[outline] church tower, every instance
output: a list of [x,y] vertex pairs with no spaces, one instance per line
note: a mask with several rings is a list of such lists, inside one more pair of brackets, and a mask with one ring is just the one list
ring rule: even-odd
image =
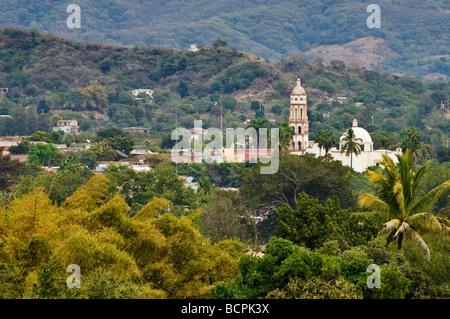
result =
[[296,85],[293,90],[290,97],[290,108],[289,127],[293,130],[293,134],[290,151],[293,152],[304,152],[308,146],[309,140],[309,123],[307,115],[307,99],[306,94],[304,89],[301,85],[301,81],[298,77]]

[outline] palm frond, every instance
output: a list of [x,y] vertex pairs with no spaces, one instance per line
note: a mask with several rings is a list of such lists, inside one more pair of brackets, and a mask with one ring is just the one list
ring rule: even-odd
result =
[[369,171],[368,169],[367,174],[368,178],[371,183],[377,188],[381,186],[382,187],[387,186],[386,184],[386,180],[381,171]]
[[442,233],[445,235],[450,235],[450,222],[447,218],[443,217],[436,217],[436,218],[439,222],[441,225],[442,229]]
[[438,199],[442,194],[444,192],[449,189],[450,189],[450,180],[448,180],[433,189],[426,194],[411,207],[410,211],[410,215],[413,215],[428,210]]
[[412,185],[412,191],[411,189],[412,194],[415,194],[418,187],[419,186],[423,176],[427,169],[430,162],[431,161],[428,161],[423,165],[415,172]]
[[406,204],[405,201],[405,196],[404,192],[403,183],[399,180],[397,180],[394,185],[393,187],[393,191],[396,203],[399,210],[400,215],[399,217],[403,218],[407,218],[407,213],[405,209]]
[[393,230],[397,230],[401,224],[401,221],[398,219],[393,219],[383,224],[386,226],[377,234],[380,235],[393,231]]
[[362,217],[377,216],[375,215],[381,216],[382,220],[387,220],[389,216],[387,215],[389,214],[379,212],[377,211],[365,211],[361,212],[353,212],[349,215],[352,216],[362,216]]
[[442,231],[442,226],[438,219],[432,214],[430,213],[419,213],[409,216],[406,220],[406,222],[412,227],[416,230],[423,232],[434,233],[438,233]]
[[388,171],[392,172],[396,172],[396,166],[394,162],[390,157],[385,154],[382,154],[382,157],[383,159],[380,164],[381,165],[387,169]]
[[358,201],[359,206],[368,208],[368,209],[384,213],[389,213],[390,209],[390,206],[384,201],[378,197],[374,195],[367,193],[366,193],[359,196]]
[[421,249],[425,252],[427,260],[429,261],[430,259],[430,251],[427,245],[420,235],[413,229],[411,228],[408,234],[408,239],[410,239],[417,244],[418,244]]

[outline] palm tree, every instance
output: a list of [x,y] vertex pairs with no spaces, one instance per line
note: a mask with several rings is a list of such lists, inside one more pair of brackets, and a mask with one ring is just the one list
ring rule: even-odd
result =
[[389,233],[385,246],[387,247],[394,240],[398,240],[398,249],[401,250],[403,238],[415,240],[424,251],[429,261],[430,255],[429,248],[417,231],[424,232],[450,234],[450,223],[446,218],[436,217],[428,211],[438,199],[441,194],[450,188],[450,181],[445,182],[425,194],[419,191],[419,186],[424,177],[429,161],[414,172],[413,167],[414,163],[411,151],[408,149],[405,154],[397,155],[398,163],[396,166],[393,160],[384,154],[382,162],[383,170],[368,171],[368,177],[375,189],[375,194],[362,194],[358,199],[358,203],[361,207],[365,207],[378,212],[385,213],[388,217],[389,221],[384,224],[385,228],[379,234]]
[[345,152],[346,157],[350,156],[351,162],[351,168],[352,166],[352,156],[353,154],[358,155],[361,153],[362,148],[360,144],[357,142],[361,142],[362,140],[361,138],[357,138],[355,133],[353,129],[350,127],[344,132],[342,140],[344,142],[341,149],[341,154]]
[[315,139],[314,137],[314,142],[318,144],[319,150],[319,156],[321,156],[321,150],[324,146],[325,140],[325,131],[323,130],[319,130],[316,134]]
[[403,140],[402,143],[402,151],[405,153],[408,148],[411,152],[414,160],[417,161],[418,158],[423,158],[423,156],[421,150],[422,145],[419,132],[413,127],[408,127],[405,131],[404,135],[405,135]]
[[200,187],[199,188],[198,193],[204,195],[210,195],[214,187],[210,180],[207,176],[197,179]]
[[315,138],[315,142],[318,144],[319,148],[319,157],[321,154],[321,149],[324,148],[327,155],[328,152],[333,146],[335,142],[332,132],[328,130],[319,130],[316,135]]
[[335,143],[335,140],[333,135],[331,131],[327,130],[324,131],[324,136],[323,147],[325,150],[326,154],[328,153],[331,148],[332,148]]
[[281,154],[285,154],[289,153],[290,145],[291,147],[292,137],[292,130],[289,126],[287,121],[285,120],[281,120],[278,125],[279,133],[279,149]]
[[385,131],[381,133],[382,135],[380,141],[380,143],[385,150],[386,150],[386,155],[388,150],[388,149],[393,143],[392,137],[390,133]]
[[257,134],[256,134],[258,150],[259,150],[259,131],[261,128],[265,128],[269,129],[270,125],[270,122],[265,118],[258,117],[257,119],[252,119],[246,127],[246,129],[249,128],[253,128],[256,130]]

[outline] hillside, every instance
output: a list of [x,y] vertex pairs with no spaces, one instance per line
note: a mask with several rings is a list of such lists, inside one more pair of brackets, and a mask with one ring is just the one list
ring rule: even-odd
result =
[[[35,31],[24,31],[8,28],[0,31],[0,87],[9,88],[5,98],[0,98],[0,114],[13,116],[0,118],[0,135],[28,135],[40,130],[49,131],[58,119],[78,119],[81,131],[92,131],[105,126],[127,127],[132,126],[145,126],[151,128],[150,138],[163,148],[176,124],[188,128],[193,126],[194,119],[202,119],[204,127],[220,127],[220,94],[223,94],[223,126],[241,127],[246,120],[264,116],[276,123],[287,118],[289,113],[289,94],[299,74],[307,91],[311,137],[320,129],[330,129],[337,138],[353,119],[357,118],[361,126],[369,130],[378,144],[380,131],[392,132],[395,144],[399,144],[407,127],[414,126],[421,132],[422,140],[436,150],[445,145],[450,131],[448,117],[449,83],[424,83],[414,78],[370,71],[354,66],[350,68],[335,60],[329,65],[313,65],[296,55],[274,66],[254,55],[226,47],[226,43],[218,41],[195,52],[156,48],[109,46],[74,42],[51,35],[42,35]],[[131,89],[152,88],[154,98],[137,100],[132,97]],[[343,105],[337,101],[338,96],[348,97]]]
[[322,55],[318,50],[331,47],[336,52],[336,46],[342,46],[343,53],[335,56],[349,63],[347,50],[358,40],[372,38],[383,41],[384,51],[373,54],[373,44],[367,41],[359,44],[360,55],[366,58],[353,61],[363,66],[380,69],[394,73],[407,74],[430,80],[448,80],[450,75],[450,60],[448,48],[450,25],[449,19],[450,3],[442,0],[421,1],[417,0],[381,0],[377,2],[381,9],[381,29],[370,29],[366,26],[367,4],[356,0],[332,1],[297,1],[279,0],[267,2],[231,0],[227,1],[197,0],[190,1],[168,0],[163,1],[121,0],[80,0],[76,2],[81,8],[81,29],[67,29],[67,3],[63,1],[49,0],[31,2],[24,0],[11,1],[1,0],[0,27],[12,25],[58,34],[75,40],[119,44],[129,46],[159,46],[184,49],[193,43],[206,47],[219,37],[226,40],[230,46],[256,55],[275,63],[288,58],[294,53],[308,54],[311,58],[320,57],[327,58],[329,54]]

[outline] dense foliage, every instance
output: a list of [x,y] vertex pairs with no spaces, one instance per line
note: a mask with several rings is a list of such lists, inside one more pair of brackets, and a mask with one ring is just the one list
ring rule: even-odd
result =
[[[203,127],[244,127],[243,121],[265,117],[279,123],[289,117],[289,95],[296,76],[300,74],[307,92],[311,139],[320,138],[320,131],[327,131],[328,138],[335,143],[354,118],[371,133],[376,149],[383,148],[386,132],[390,134],[389,149],[404,148],[407,143],[415,146],[424,160],[435,157],[443,161],[446,157],[448,122],[446,110],[441,108],[441,103],[448,108],[449,83],[425,83],[411,77],[404,77],[337,64],[316,66],[295,55],[276,65],[271,65],[262,59],[221,45],[210,45],[195,52],[158,48],[130,48],[73,42],[50,35],[42,35],[35,31],[23,31],[7,28],[0,31],[0,54],[2,61],[0,68],[0,86],[10,89],[0,101],[0,115],[11,115],[0,119],[0,135],[32,135],[38,131],[50,132],[58,119],[76,119],[82,133],[74,139],[40,135],[35,137],[55,143],[83,143],[88,140],[99,143],[95,148],[101,159],[110,159],[116,156],[110,148],[120,147],[128,153],[128,148],[122,148],[124,141],[99,141],[91,132],[104,127],[150,127],[150,134],[134,134],[135,143],[166,149],[174,145],[169,136],[176,125],[192,129],[195,120],[203,120]],[[130,90],[144,88],[153,89],[153,95],[135,99]],[[336,96],[347,96],[347,103],[336,102]],[[415,134],[410,134],[409,127],[415,127]]]
[[[236,274],[236,262],[243,251],[243,245],[236,241],[227,240],[211,245],[208,239],[201,235],[188,217],[176,217],[171,214],[173,204],[167,200],[154,199],[145,206],[133,217],[129,216],[130,208],[123,198],[109,191],[109,180],[101,176],[95,176],[58,206],[52,203],[43,189],[36,188],[22,198],[17,198],[6,208],[2,207],[0,221],[0,276],[2,283],[0,290],[0,298],[203,298],[209,296],[209,290],[214,285]],[[68,276],[64,269],[72,263],[81,267],[82,283],[80,289],[70,290],[64,281]]]
[[[196,0],[187,2],[173,1],[125,1],[121,0],[105,1],[78,0],[77,4],[81,7],[81,29],[68,29],[65,24],[69,14],[65,12],[68,4],[48,0],[32,3],[23,0],[13,1],[2,1],[1,26],[15,25],[59,34],[78,40],[144,46],[152,45],[184,49],[194,42],[203,47],[216,40],[218,33],[226,41],[216,42],[217,46],[226,44],[265,58],[273,62],[287,57],[294,52],[304,52],[321,45],[341,45],[361,38],[372,37],[384,40],[393,54],[380,64],[383,68],[393,73],[406,73],[421,76],[438,73],[449,76],[449,59],[445,55],[448,48],[448,3],[442,0],[424,1],[393,1],[381,0],[377,2],[381,10],[381,29],[369,29],[366,24],[368,3],[351,0],[337,2],[329,1],[296,1],[280,0],[267,2],[230,0],[225,2],[209,0]],[[163,68],[154,70],[157,75],[169,75],[176,71],[178,60],[170,60]],[[107,72],[114,67],[114,59],[104,59],[100,70]],[[29,47],[34,46],[34,41],[26,41],[22,46]],[[389,51],[380,49],[379,55],[386,57]],[[379,62],[375,59],[371,63],[375,65]]]
[[[21,141],[17,146],[8,148],[12,155],[0,151],[0,298],[450,298],[450,286],[449,191],[448,114],[445,104],[450,94],[449,83],[425,83],[413,78],[396,76],[335,63],[328,67],[309,64],[296,55],[274,66],[259,58],[227,47],[227,41],[217,40],[196,52],[157,48],[130,48],[77,43],[32,31],[21,31],[8,28],[0,31],[0,86],[10,88],[0,103],[0,128],[0,135]],[[197,119],[203,120],[203,127],[235,127],[280,127],[280,160],[277,174],[260,175],[261,163],[216,163],[174,164],[164,153],[174,145],[170,132],[177,126],[191,128]],[[371,133],[376,149],[402,149],[412,156],[397,166],[370,167],[368,172],[361,174],[333,159],[327,152],[354,118]],[[291,132],[287,122],[290,89],[299,73],[307,90],[311,139],[321,142],[324,156],[289,155]],[[383,245],[391,237],[379,233],[388,219],[380,205],[365,205],[361,199],[368,197],[389,201],[391,210],[418,232],[429,250],[429,261],[415,241],[407,241],[397,247]],[[145,156],[150,171],[138,172],[119,162],[100,172],[94,171],[100,161],[112,161],[129,157],[136,148],[161,153]],[[420,216],[439,221],[440,229],[428,233],[408,217],[424,193],[425,203]],[[62,134],[52,130],[58,119],[76,119],[81,131],[78,135]],[[81,289],[71,289],[66,285],[67,267],[72,264],[81,266]],[[381,288],[367,288],[367,267],[373,264],[380,266]],[[139,88],[151,88],[154,94],[135,99],[130,90]],[[131,132],[121,129],[130,126],[150,127],[150,133]],[[179,175],[191,176],[198,187],[196,192]],[[10,159],[17,154],[29,155],[25,162]],[[333,100],[338,96],[347,96],[347,104]],[[59,167],[52,174],[41,166]],[[399,224],[394,237],[407,229]],[[65,147],[73,147],[64,153],[58,150]],[[438,185],[448,185],[437,193]]]
[[[124,166],[112,166],[101,175],[95,175],[77,162],[75,158],[67,159],[58,171],[52,174],[38,173],[32,164],[22,163],[3,157],[0,173],[0,181],[11,174],[13,180],[2,186],[5,192],[0,198],[0,277],[3,283],[0,292],[0,298],[287,298],[449,298],[449,238],[444,233],[420,234],[431,252],[429,262],[415,241],[406,241],[400,251],[395,246],[384,247],[386,236],[377,236],[387,218],[382,213],[366,212],[350,204],[350,208],[342,208],[338,193],[331,195],[325,184],[308,195],[304,192],[314,176],[309,179],[291,176],[300,186],[294,203],[281,203],[274,197],[261,198],[245,191],[253,175],[262,176],[252,167],[240,166],[236,176],[242,176],[240,191],[219,189],[207,176],[199,177],[200,188],[197,193],[183,185],[166,159],[156,156],[148,160],[154,167],[154,171],[138,173]],[[355,198],[362,188],[371,190],[358,179],[366,178],[335,162],[333,170],[342,171],[334,180],[338,189],[346,189],[347,195],[341,198]],[[301,173],[316,160],[315,175],[328,168],[331,159],[284,155],[280,165],[281,172],[294,165]],[[67,268],[71,263],[81,266],[81,289],[71,289],[66,286]],[[368,266],[374,264],[380,266],[381,288],[367,288]],[[197,167],[205,172],[215,172],[218,181],[221,172],[226,176],[235,165],[229,167],[203,163]],[[437,174],[449,171],[443,164],[434,163],[426,173]],[[434,188],[439,179],[433,178],[434,183],[421,185],[422,189]],[[448,203],[441,212],[448,212]]]

